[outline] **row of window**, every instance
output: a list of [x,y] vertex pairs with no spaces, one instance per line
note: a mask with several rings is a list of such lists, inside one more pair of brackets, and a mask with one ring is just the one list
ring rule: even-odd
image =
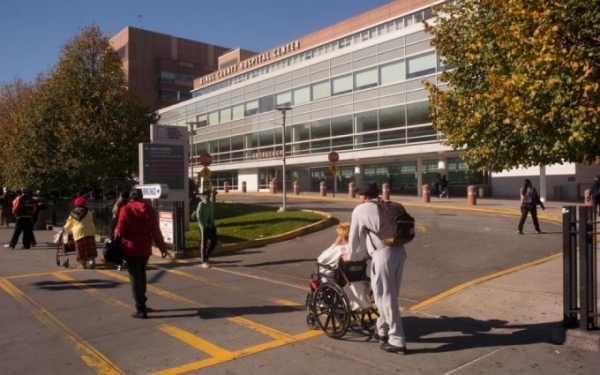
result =
[[[429,102],[425,101],[365,112],[353,115],[348,115],[320,120],[286,127],[285,138],[287,155],[297,156],[306,154],[325,153],[332,151],[373,148],[413,143],[437,141],[437,134],[430,124],[429,115]],[[199,164],[199,155],[205,152],[212,154],[214,163],[250,161],[255,159],[257,153],[277,149],[281,150],[282,140],[282,128],[277,128],[255,131],[249,126],[247,133],[194,143],[192,153],[192,164]]]
[[299,54],[265,65],[253,70],[209,86],[207,86],[193,92],[193,97],[198,97],[244,81],[288,67],[313,58],[319,56],[331,53],[333,51],[364,42],[376,37],[382,36],[428,19],[432,19],[432,6],[370,28],[324,45],[319,46]]
[[[194,77],[191,75],[187,75],[178,73],[166,72],[160,72],[159,77],[159,82],[166,83],[181,83],[190,85],[194,85],[193,84]],[[190,93],[190,99],[192,95]]]
[[[380,187],[384,183],[390,183],[391,192],[395,194],[415,194],[417,190],[417,161],[404,161],[400,162],[362,165],[362,180],[377,182]],[[458,158],[449,158],[447,162],[447,169],[445,173],[452,186],[466,186],[474,184],[485,184],[485,175],[473,169]],[[313,192],[319,192],[321,182],[325,182],[329,192],[333,190],[334,185],[333,176],[327,166],[311,168],[308,174],[308,181],[309,190]],[[237,189],[239,184],[237,171],[216,171],[211,174],[210,184],[217,187],[222,188],[224,181],[228,183],[230,188]],[[348,184],[355,181],[355,165],[340,165],[337,184],[338,193],[348,191]],[[439,173],[438,160],[424,160],[421,164],[421,178],[423,183],[434,184]],[[281,175],[281,168],[269,168],[259,170],[259,189],[267,189],[271,180],[277,175]],[[293,180],[302,178],[303,174],[290,167],[286,172],[286,188],[291,191]],[[301,184],[305,185],[302,180]]]
[[373,67],[352,73],[347,74],[294,89],[267,96],[229,107],[196,116],[195,121],[191,122],[192,128],[196,128],[228,122],[250,116],[271,111],[278,107],[304,104],[313,101],[379,86],[400,82],[417,77],[435,73],[440,63],[434,50],[419,55]]

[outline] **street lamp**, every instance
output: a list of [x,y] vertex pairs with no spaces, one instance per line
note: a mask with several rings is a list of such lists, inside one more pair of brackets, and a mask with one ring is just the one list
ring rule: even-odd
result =
[[187,124],[189,127],[189,137],[188,135],[189,141],[189,165],[191,172],[191,179],[194,180],[194,175],[193,154],[193,126],[198,123],[194,122],[188,122]]
[[286,133],[285,128],[286,112],[292,109],[291,107],[287,106],[277,107],[276,109],[281,112],[282,116],[282,149],[283,153],[282,162],[282,184],[283,204],[277,212],[286,212],[286,144],[285,139]]

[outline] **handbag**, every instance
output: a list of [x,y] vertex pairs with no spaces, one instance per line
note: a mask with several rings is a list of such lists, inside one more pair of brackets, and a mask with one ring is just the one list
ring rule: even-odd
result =
[[124,257],[124,248],[121,241],[120,237],[112,235],[111,238],[107,239],[104,243],[103,249],[103,253],[104,261],[120,265],[123,263]]

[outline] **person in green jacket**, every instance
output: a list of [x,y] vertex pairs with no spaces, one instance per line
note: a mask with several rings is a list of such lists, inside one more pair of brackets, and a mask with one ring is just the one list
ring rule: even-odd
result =
[[205,190],[202,194],[202,199],[198,204],[196,212],[201,242],[201,262],[203,268],[210,268],[209,258],[217,244],[217,234],[214,213],[214,206],[210,199],[211,194],[210,190]]

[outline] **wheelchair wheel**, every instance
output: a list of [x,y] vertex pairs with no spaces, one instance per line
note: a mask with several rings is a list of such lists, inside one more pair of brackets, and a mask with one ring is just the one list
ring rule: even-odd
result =
[[311,291],[307,293],[305,305],[307,309],[306,323],[309,328],[310,329],[314,330],[318,329],[318,326],[316,322],[315,317],[312,311],[312,304],[314,296],[314,293],[315,292]]
[[318,287],[314,294],[311,308],[313,316],[319,328],[328,336],[334,338],[341,338],[347,331],[350,325],[351,313],[348,300],[343,291],[338,285],[330,283],[324,283]]

